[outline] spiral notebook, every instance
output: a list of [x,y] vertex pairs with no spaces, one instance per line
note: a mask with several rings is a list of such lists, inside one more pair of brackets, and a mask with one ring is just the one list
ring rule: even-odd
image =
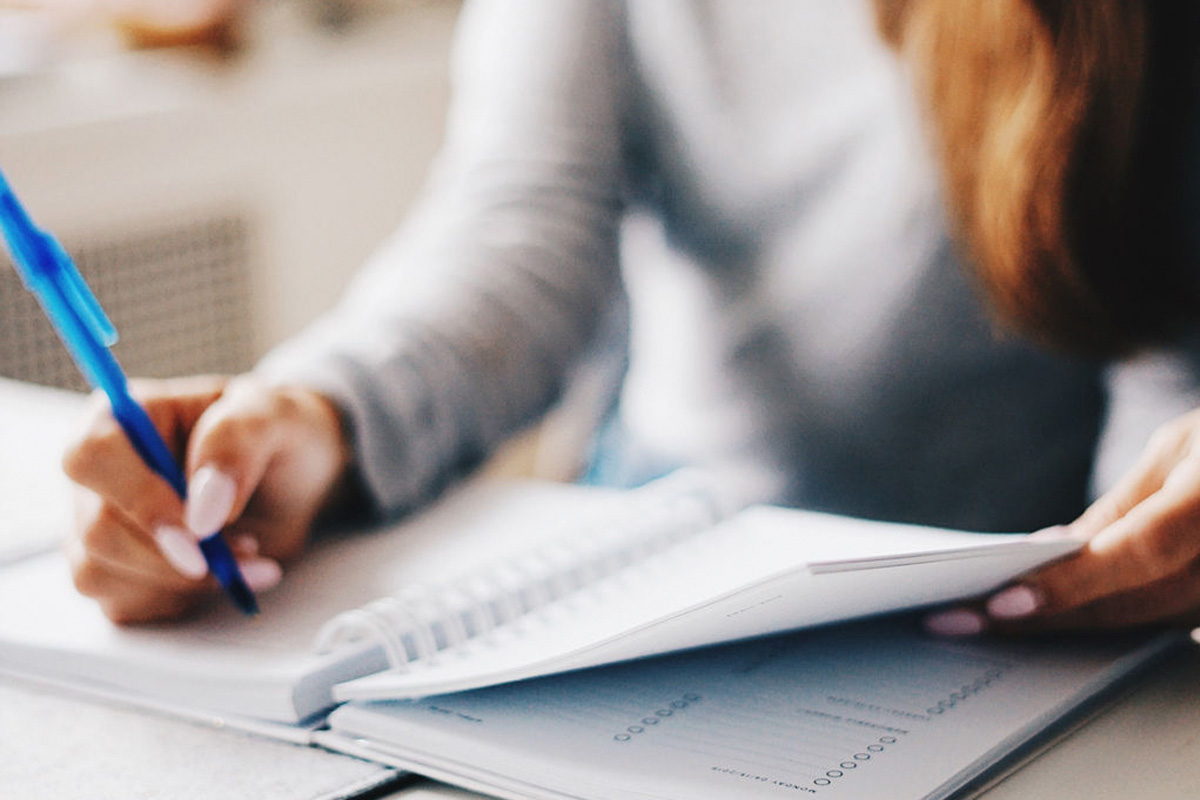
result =
[[995,777],[1068,726],[1078,724],[1099,696],[1185,638],[1108,635],[1087,639],[952,642],[925,637],[914,619],[888,618],[800,632],[655,659],[413,701],[352,702],[333,711],[330,730],[317,735],[327,746],[511,800],[766,800],[801,797],[931,800],[956,796]]
[[931,603],[984,591],[1069,549],[1070,543],[870,522],[765,506],[735,510],[737,491],[705,474],[680,474],[630,492],[546,483],[476,484],[450,495],[428,511],[394,528],[327,537],[289,571],[282,588],[263,596],[261,617],[246,620],[219,599],[192,620],[168,625],[120,628],[107,622],[93,602],[76,595],[61,556],[47,554],[4,567],[0,575],[0,670],[39,677],[184,713],[293,725],[317,720],[335,704],[351,698],[412,697],[477,687]]

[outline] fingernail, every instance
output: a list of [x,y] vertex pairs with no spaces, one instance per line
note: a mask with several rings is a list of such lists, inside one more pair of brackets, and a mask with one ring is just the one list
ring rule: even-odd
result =
[[202,579],[208,572],[207,564],[195,538],[187,531],[174,526],[162,525],[154,529],[153,536],[159,550],[170,565],[183,576],[192,579]]
[[198,539],[204,538],[218,531],[225,525],[231,512],[236,496],[236,486],[232,478],[210,466],[204,466],[196,471],[188,485],[188,498],[185,511],[185,523]]
[[1030,615],[1037,611],[1040,605],[1040,598],[1032,588],[1024,585],[1018,585],[1006,589],[994,595],[987,601],[986,606],[989,615],[998,619],[1019,619]]
[[928,615],[924,621],[924,626],[927,631],[935,635],[949,637],[978,635],[985,629],[985,622],[982,616],[974,611],[966,609],[954,609]]
[[260,558],[254,558],[240,562],[239,567],[246,583],[252,591],[259,592],[266,591],[273,588],[279,584],[282,578],[282,568],[280,564],[272,559]]

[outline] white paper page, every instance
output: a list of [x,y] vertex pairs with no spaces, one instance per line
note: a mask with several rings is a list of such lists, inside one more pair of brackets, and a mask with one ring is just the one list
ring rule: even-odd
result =
[[84,395],[0,378],[0,564],[55,547],[62,537],[70,518],[66,479],[61,467],[62,455],[70,437],[80,423]]
[[336,734],[358,740],[359,751],[430,775],[515,798],[584,798],[588,800],[777,798],[803,796],[912,799],[944,796],[1102,685],[1131,668],[1150,651],[1126,657],[1129,644],[951,643],[925,638],[910,625],[888,620],[833,628],[411,702],[345,705],[330,717]]
[[519,622],[433,659],[417,661],[406,671],[379,673],[334,689],[339,699],[386,699],[456,691],[594,665],[954,599],[992,589],[1004,581],[1078,546],[1072,542],[1030,540],[1010,535],[975,534],[873,522],[780,508],[757,506],[671,549]]
[[[341,658],[314,656],[313,641],[319,627],[337,613],[417,583],[464,570],[478,569],[527,540],[562,535],[564,521],[609,507],[619,495],[576,487],[545,484],[493,484],[468,487],[442,504],[398,527],[326,540],[287,571],[281,587],[260,597],[261,614],[252,620],[239,615],[222,596],[192,619],[168,624],[122,628],[107,622],[94,602],[75,593],[63,558],[53,553],[0,569],[0,668],[60,679],[88,679],[109,687],[130,688],[165,701],[278,719],[287,717],[292,688],[300,678]],[[377,657],[374,668],[384,666]]]

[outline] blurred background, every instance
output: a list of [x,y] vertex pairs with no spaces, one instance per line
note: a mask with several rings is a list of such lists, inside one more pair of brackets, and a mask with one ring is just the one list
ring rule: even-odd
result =
[[[240,370],[333,303],[349,276],[410,206],[440,140],[448,94],[447,55],[457,0],[0,0],[0,165],[38,223],[56,235],[72,255],[122,334],[114,353],[132,375],[157,376]],[[71,388],[85,387],[37,306],[0,253],[0,376]]]

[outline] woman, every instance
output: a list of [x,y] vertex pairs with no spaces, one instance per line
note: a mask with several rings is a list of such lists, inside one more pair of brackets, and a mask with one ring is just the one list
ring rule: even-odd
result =
[[[480,0],[464,10],[455,63],[456,97],[443,154],[419,209],[365,270],[337,309],[245,376],[147,384],[142,394],[154,418],[185,455],[191,482],[187,509],[140,462],[102,409],[65,463],[81,486],[79,535],[70,544],[76,584],[121,623],[180,615],[213,590],[194,541],[225,525],[255,589],[280,579],[279,560],[297,556],[316,518],[350,509],[396,514],[425,500],[552,406],[583,364],[615,354],[621,366],[594,462],[600,481],[634,484],[681,464],[721,463],[764,476],[768,499],[843,513],[975,529],[1034,530],[1076,518],[1091,492],[1127,475],[1061,534],[1089,540],[1084,552],[972,607],[931,617],[938,632],[1177,621],[1200,605],[1200,582],[1190,574],[1200,543],[1187,529],[1200,510],[1200,473],[1191,448],[1200,383],[1185,331],[1196,299],[1181,215],[1195,182],[1179,177],[1190,152],[1175,131],[1189,123],[1163,79],[1196,29],[1190,12],[1137,2],[867,3],[793,3],[788,0],[628,3],[605,0]],[[1127,455],[1172,415],[1136,466]],[[1152,346],[1138,361],[1108,359]]]

